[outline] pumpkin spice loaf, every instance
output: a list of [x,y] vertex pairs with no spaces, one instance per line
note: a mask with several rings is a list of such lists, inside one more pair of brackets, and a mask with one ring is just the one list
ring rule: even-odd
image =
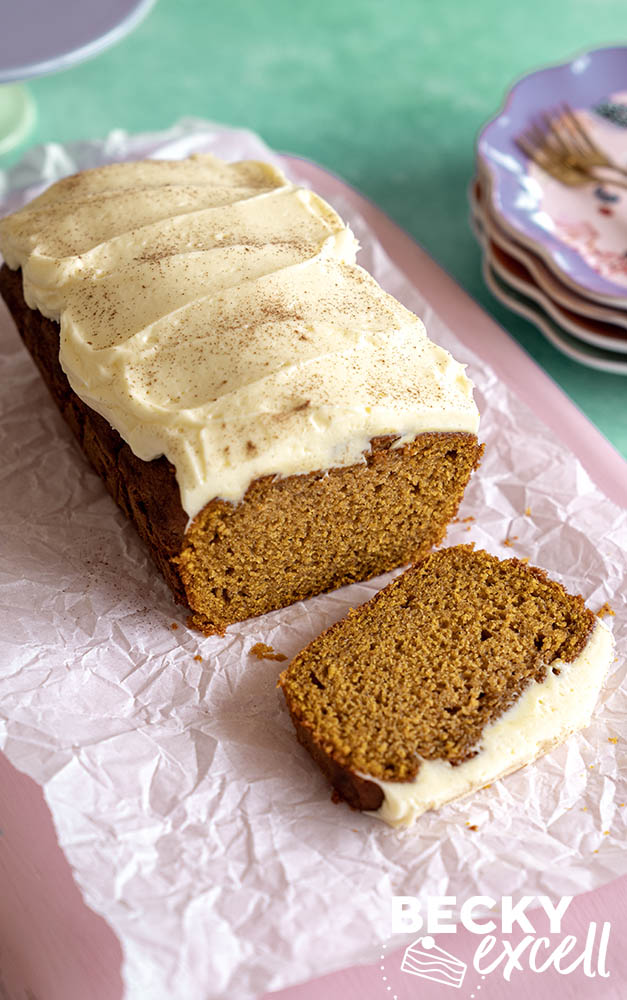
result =
[[420,813],[475,790],[531,761],[587,725],[612,658],[613,644],[609,629],[586,608],[581,596],[572,596],[540,570],[515,559],[503,560],[461,544],[432,553],[310,644],[281,675],[280,681],[298,738],[330,780],[337,795],[355,808],[372,811],[392,825],[409,825]]
[[6,262],[0,273],[0,291],[58,406],[116,501],[133,521],[178,601],[190,606],[194,624],[209,634],[222,633],[229,624],[418,559],[442,539],[483,450],[477,439],[478,416],[464,368],[428,339],[421,322],[355,264],[356,240],[334,211],[314,194],[292,185],[274,167],[254,162],[226,164],[209,155],[182,160],[116,164],[64,178],[19,212],[0,221],[0,249]]

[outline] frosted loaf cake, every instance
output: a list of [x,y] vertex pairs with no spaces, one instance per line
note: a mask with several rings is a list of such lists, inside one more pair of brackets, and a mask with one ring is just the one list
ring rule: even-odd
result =
[[424,812],[479,788],[537,758],[588,723],[613,655],[612,633],[585,606],[581,596],[572,596],[543,572],[514,559],[503,561],[469,546],[457,546],[432,553],[314,641],[296,657],[279,679],[300,741],[307,748],[341,797],[357,808],[374,811],[390,825],[409,825]]
[[123,163],[87,171],[58,182],[22,210],[0,221],[0,248],[6,263],[0,274],[0,288],[24,340],[69,424],[118,503],[135,523],[178,600],[190,606],[195,624],[208,632],[223,632],[228,624],[417,559],[442,538],[480,454],[477,412],[463,367],[429,341],[420,320],[380,288],[355,262],[356,241],[333,210],[314,194],[290,184],[275,168],[254,161],[228,165],[208,155],[182,161]]

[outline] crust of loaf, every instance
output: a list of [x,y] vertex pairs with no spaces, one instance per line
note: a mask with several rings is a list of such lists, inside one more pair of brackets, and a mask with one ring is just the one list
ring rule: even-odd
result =
[[378,784],[358,775],[326,753],[316,741],[312,730],[290,710],[290,716],[294,725],[298,742],[306,749],[317,764],[333,788],[332,797],[334,801],[345,801],[352,809],[364,811],[377,811],[384,801],[384,792]]
[[178,602],[186,604],[185,591],[173,558],[180,552],[188,519],[181,506],[174,468],[164,457],[146,463],[136,456],[114,428],[99,414],[84,403],[72,390],[59,362],[59,326],[35,310],[30,309],[24,301],[21,271],[12,271],[4,264],[0,270],[0,291],[22,338],[55,402],[90,463],[103,480],[114,500],[134,524]]

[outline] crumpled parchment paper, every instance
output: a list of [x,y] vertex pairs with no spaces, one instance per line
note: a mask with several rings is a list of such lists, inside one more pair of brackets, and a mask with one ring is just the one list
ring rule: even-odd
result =
[[[275,682],[283,664],[249,656],[250,647],[261,640],[290,657],[330,623],[379,589],[389,578],[356,585],[230,628],[225,638],[204,638],[189,629],[125,519],[88,466],[50,400],[3,307],[0,313],[4,447],[1,499],[0,745],[13,764],[42,785],[64,850],[88,904],[107,919],[122,943],[127,1000],[191,1000],[230,996],[240,1000],[376,956],[380,942],[390,936],[390,895],[560,894],[587,891],[627,871],[627,784],[625,659],[627,515],[603,496],[574,457],[477,356],[457,340],[428,305],[428,289],[417,291],[393,267],[350,205],[336,204],[363,244],[360,260],[390,290],[424,318],[431,336],[468,364],[482,418],[486,455],[467,492],[459,518],[475,518],[450,527],[446,544],[472,541],[501,556],[527,556],[586,599],[595,610],[609,599],[618,653],[592,726],[550,756],[462,802],[422,818],[412,830],[399,832],[333,803],[324,778],[296,741]],[[65,173],[111,160],[213,151],[227,159],[252,157],[278,160],[254,135],[187,119],[168,132],[132,137],[116,131],[103,141],[39,148],[0,179],[3,214]]]

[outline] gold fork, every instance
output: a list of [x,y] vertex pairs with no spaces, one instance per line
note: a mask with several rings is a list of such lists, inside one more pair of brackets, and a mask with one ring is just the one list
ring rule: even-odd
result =
[[514,140],[522,152],[549,174],[568,186],[582,186],[589,183],[608,184],[627,189],[627,181],[620,179],[627,177],[627,170],[614,163],[606,153],[597,146],[581,122],[569,106],[565,104],[553,115],[545,113],[540,116],[541,125],[535,123]]

